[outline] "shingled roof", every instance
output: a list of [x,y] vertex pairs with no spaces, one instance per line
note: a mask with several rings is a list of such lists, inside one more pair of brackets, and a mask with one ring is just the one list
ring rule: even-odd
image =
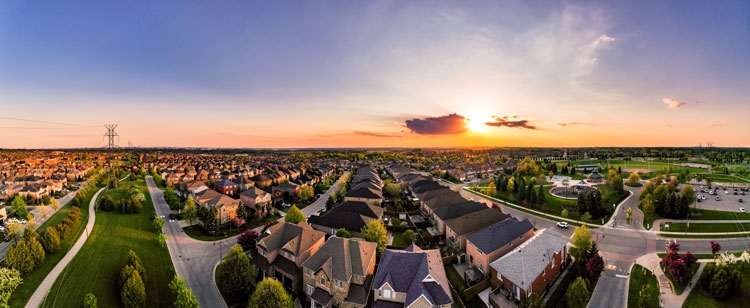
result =
[[476,231],[481,230],[493,224],[510,218],[510,215],[502,213],[499,209],[488,208],[484,205],[484,209],[464,215],[445,221],[446,226],[452,230],[458,236],[472,233]]
[[529,291],[533,282],[552,261],[552,255],[563,250],[568,242],[563,236],[553,229],[548,228],[540,231],[535,235],[512,251],[489,265],[504,277],[504,279],[508,279],[516,285],[524,290]]
[[412,245],[403,250],[385,250],[381,258],[372,286],[373,290],[379,290],[386,282],[397,292],[406,294],[405,302],[402,307],[407,307],[417,300],[421,295],[434,305],[445,305],[453,302],[443,264],[439,250],[424,250]]
[[307,224],[301,221],[298,225],[288,223],[279,223],[272,226],[265,232],[261,236],[258,241],[257,245],[264,248],[267,251],[273,251],[278,249],[282,249],[298,256],[300,252],[307,251],[312,245],[325,236],[324,232],[314,230]]
[[475,245],[483,253],[488,254],[506,245],[515,239],[521,236],[534,228],[528,219],[519,222],[516,218],[509,218],[496,223],[482,230],[476,232],[467,236],[466,239]]
[[351,275],[367,276],[367,271],[371,262],[374,262],[377,244],[360,240],[349,239],[333,236],[326,241],[318,251],[304,262],[302,266],[315,272],[323,270],[327,276],[340,281],[349,282]]

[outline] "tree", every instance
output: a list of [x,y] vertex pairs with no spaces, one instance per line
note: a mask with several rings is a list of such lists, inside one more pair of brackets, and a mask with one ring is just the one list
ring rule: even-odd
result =
[[169,287],[177,296],[177,297],[174,303],[175,308],[199,308],[199,304],[196,298],[193,294],[191,289],[185,286],[185,280],[177,275],[175,274],[173,280],[169,283]]
[[514,177],[511,177],[508,181],[507,187],[507,191],[509,192],[513,192],[515,187],[515,182]]
[[587,278],[591,281],[595,281],[599,276],[604,269],[604,262],[602,257],[596,252],[588,261],[585,266]]
[[312,186],[308,185],[302,185],[300,188],[300,198],[305,201],[309,200],[313,198],[315,194],[314,188]]
[[539,189],[537,199],[537,203],[540,205],[544,205],[546,202],[546,195],[545,195],[543,186],[540,182]]
[[157,216],[153,218],[152,226],[157,233],[161,233],[164,225],[164,221],[162,217]]
[[222,260],[216,270],[217,281],[217,285],[222,292],[231,298],[246,299],[249,295],[251,290],[252,280],[256,273],[255,267],[251,263],[248,257],[244,252],[242,246],[235,244],[229,250]]
[[190,225],[194,224],[197,218],[197,208],[194,200],[191,195],[186,199],[183,215],[183,219],[187,220]]
[[250,298],[248,305],[248,308],[292,308],[294,304],[291,298],[284,289],[283,285],[278,281],[272,278],[265,278],[260,282]]
[[645,214],[649,217],[650,217],[654,214],[655,210],[651,197],[647,197],[642,200],[642,205],[644,214]]
[[404,231],[402,235],[406,242],[407,242],[407,246],[412,244],[415,240],[415,233],[413,230],[409,229],[405,231]]
[[59,201],[58,203],[57,199],[52,198],[49,206],[55,211],[59,208]]
[[326,210],[330,210],[330,208],[332,208],[335,203],[334,194],[330,195],[326,202]]
[[632,218],[632,210],[631,208],[627,208],[625,212],[626,214],[626,221],[629,225]]
[[141,277],[138,271],[132,271],[130,277],[126,281],[123,287],[121,295],[121,299],[124,307],[129,308],[145,307],[146,295],[145,286]]
[[47,218],[47,216],[49,213],[49,208],[46,206],[39,206],[38,209],[39,213],[43,218]]
[[350,232],[346,229],[342,227],[343,228],[339,228],[336,233],[336,236],[344,238],[350,238],[351,236]]
[[717,242],[714,240],[713,240],[710,242],[712,254],[717,254],[721,249],[721,245]]
[[633,172],[628,176],[628,180],[627,184],[630,186],[639,186],[640,182],[640,177],[637,172]]
[[392,198],[398,197],[401,191],[401,187],[399,184],[391,182],[386,182],[383,188],[383,192],[388,196]]
[[100,199],[99,204],[99,209],[103,210],[104,211],[111,211],[115,209],[116,205],[115,201],[113,199],[110,195],[106,195]]
[[361,233],[363,237],[366,241],[373,242],[377,243],[377,251],[378,255],[382,254],[387,244],[388,238],[386,229],[381,220],[372,220],[365,226],[361,229]]
[[570,284],[564,296],[564,299],[568,307],[585,307],[588,302],[590,297],[590,293],[586,281],[582,277],[578,277],[574,282]]
[[11,205],[14,216],[24,219],[26,218],[28,213],[26,207],[27,205],[24,199],[20,196],[17,196],[12,200]]
[[292,206],[288,211],[285,217],[285,221],[288,222],[295,224],[306,221],[306,218],[302,211],[297,208],[296,205],[292,205]]
[[[130,250],[127,258],[126,265],[132,266],[131,267],[135,270],[136,270],[141,278],[145,278],[146,276],[146,272],[144,267],[143,267],[141,259],[138,257],[134,251]],[[122,283],[126,283],[126,279],[122,279]]]
[[580,216],[580,220],[584,222],[590,222],[592,218],[591,214],[589,212],[585,212],[584,214]]
[[57,252],[60,246],[60,236],[55,227],[50,226],[46,228],[44,233],[42,237],[42,244],[46,252],[51,254]]
[[159,233],[158,237],[158,241],[161,247],[165,247],[166,245],[167,235],[163,233]]
[[585,262],[580,258],[592,245],[592,236],[587,226],[585,224],[580,227],[576,227],[572,237],[571,242],[574,246],[578,248],[578,253],[577,257],[579,262]]
[[238,244],[241,245],[244,250],[247,250],[255,246],[255,241],[259,235],[257,231],[251,229],[244,232],[238,236]]
[[538,294],[535,294],[530,297],[523,298],[519,304],[518,308],[543,308],[545,307],[545,303],[542,297]]
[[0,267],[0,307],[9,307],[8,302],[9,299],[17,287],[23,283],[20,272],[16,270],[3,267]]
[[246,206],[244,204],[240,203],[235,211],[236,217],[236,218],[240,218],[246,221],[250,219],[252,214],[250,211],[250,209]]
[[490,196],[495,196],[497,192],[496,186],[493,179],[491,179],[486,190],[486,194]]
[[84,298],[83,305],[84,308],[98,308],[97,299],[95,295],[91,293],[87,293]]
[[244,218],[237,216],[233,219],[232,218],[232,223],[235,227],[239,228],[245,225],[246,221]]

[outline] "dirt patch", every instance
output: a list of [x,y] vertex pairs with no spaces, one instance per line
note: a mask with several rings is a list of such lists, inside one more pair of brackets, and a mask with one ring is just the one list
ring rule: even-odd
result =
[[642,173],[649,173],[653,171],[649,169],[633,168],[627,168],[622,170],[625,172],[631,172]]

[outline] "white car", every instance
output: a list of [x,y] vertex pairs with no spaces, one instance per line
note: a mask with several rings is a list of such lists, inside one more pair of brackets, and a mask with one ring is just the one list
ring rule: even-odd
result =
[[739,210],[741,211],[739,212],[746,213],[746,209],[743,207],[742,206]]
[[558,222],[557,225],[558,227],[566,229],[570,226],[569,225],[568,223],[563,221],[564,222]]

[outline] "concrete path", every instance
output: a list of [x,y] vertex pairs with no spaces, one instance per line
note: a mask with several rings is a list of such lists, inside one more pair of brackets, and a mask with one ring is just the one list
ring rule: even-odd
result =
[[96,215],[95,210],[96,200],[98,196],[105,188],[101,188],[92,198],[89,205],[89,217],[85,229],[86,230],[78,239],[72,247],[54,268],[48,274],[41,284],[37,288],[26,305],[26,307],[39,307],[42,303],[49,292],[52,286],[58,277],[83,246],[88,238],[88,234],[92,232],[95,222]]
[[656,276],[660,291],[660,303],[662,307],[669,308],[680,308],[692,290],[697,284],[701,274],[707,262],[711,262],[711,260],[699,260],[700,266],[683,292],[679,295],[674,294],[669,281],[662,270],[659,265],[661,260],[656,254],[649,254],[641,257],[636,260],[636,263],[651,271]]

